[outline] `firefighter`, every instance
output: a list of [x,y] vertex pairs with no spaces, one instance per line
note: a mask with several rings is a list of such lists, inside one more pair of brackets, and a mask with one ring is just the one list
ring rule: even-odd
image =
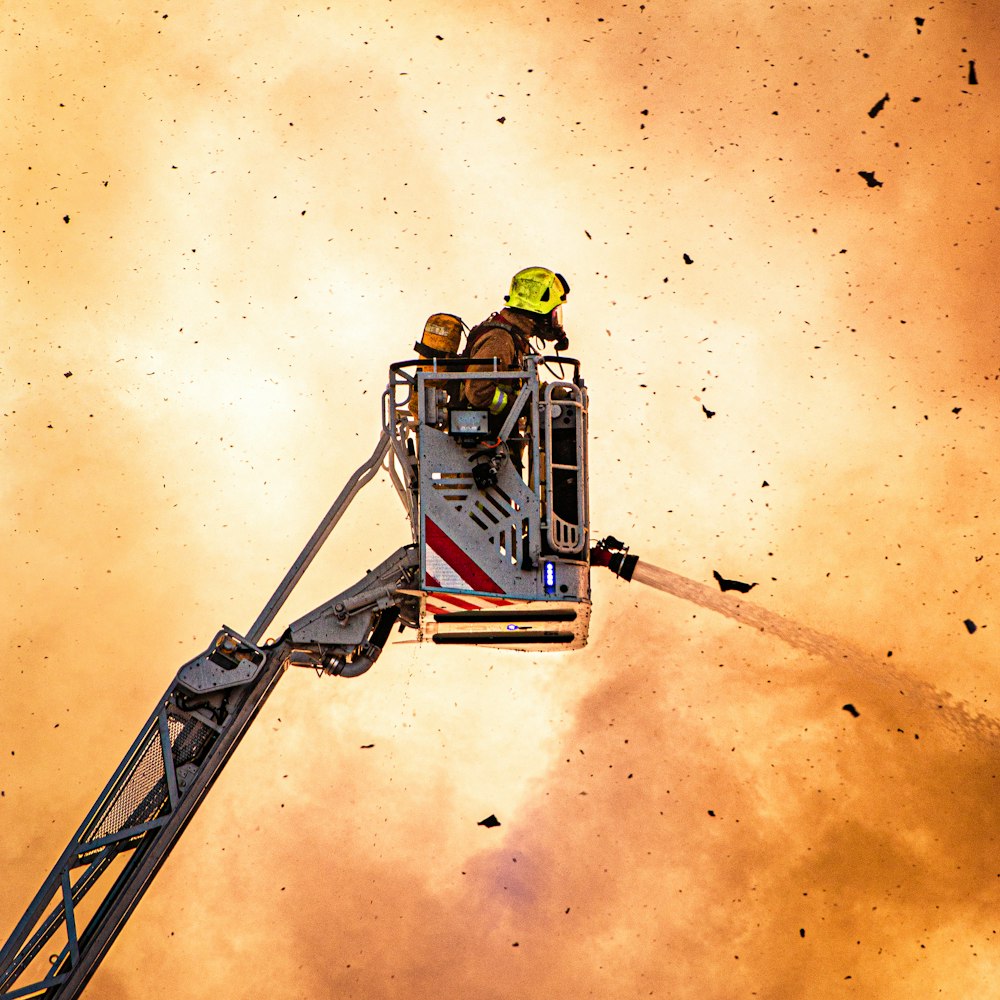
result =
[[[464,355],[468,359],[467,372],[500,370],[513,371],[524,369],[526,356],[532,352],[531,340],[536,337],[543,345],[551,342],[558,352],[569,346],[562,324],[562,304],[567,298],[570,286],[564,277],[544,267],[529,267],[518,272],[512,279],[509,294],[505,297],[506,307],[469,331]],[[519,382],[499,379],[468,379],[462,385],[463,402],[472,408],[489,410],[489,431],[496,436],[502,428],[519,390]],[[519,474],[523,474],[522,456],[525,421],[522,416],[509,439],[492,446],[500,447],[473,471],[480,488],[494,482],[504,453],[508,455]]]
[[[525,356],[531,351],[531,339],[536,338],[546,343],[552,343],[557,351],[565,350],[569,342],[562,325],[562,303],[566,301],[570,287],[563,276],[543,267],[530,267],[518,272],[512,279],[509,294],[505,297],[506,307],[470,330],[465,350],[470,361],[467,371],[474,372],[494,370],[493,358],[497,359],[497,368],[510,371],[523,369]],[[517,385],[506,381],[473,379],[463,382],[463,395],[468,405],[478,409],[487,409],[491,415],[491,424],[501,425],[516,395]]]

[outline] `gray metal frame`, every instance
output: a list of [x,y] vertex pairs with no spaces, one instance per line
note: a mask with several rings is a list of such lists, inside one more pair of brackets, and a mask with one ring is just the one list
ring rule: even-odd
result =
[[[419,516],[421,526],[429,519],[458,541],[464,553],[480,566],[488,567],[489,574],[507,595],[534,598],[538,589],[538,564],[541,548],[540,508],[535,495],[509,461],[500,466],[497,485],[483,489],[476,487],[466,453],[460,451],[452,438],[432,426],[421,428],[420,451],[421,482]],[[444,569],[438,565],[434,574],[446,589],[477,590],[447,574],[447,579],[441,579]],[[428,545],[421,546],[421,581],[430,569]],[[467,471],[454,471],[463,465]]]
[[[587,410],[586,392],[584,388],[571,382],[561,380],[544,385],[541,410],[543,417],[543,439],[545,443],[545,508],[549,513],[546,523],[546,538],[552,550],[564,555],[574,555],[589,549],[589,505],[587,463],[588,459]],[[577,518],[573,523],[559,516],[556,510],[555,494],[557,474],[565,474],[572,482]],[[570,433],[573,444],[573,460],[569,462],[555,462],[554,457],[556,450],[554,438],[560,429]]]
[[[437,643],[464,643],[512,649],[577,648],[587,643],[590,609],[587,468],[587,394],[576,360],[529,355],[522,370],[503,370],[495,360],[487,371],[467,373],[466,362],[429,359],[392,365],[383,408],[383,428],[390,434],[393,450],[408,471],[406,499],[420,555],[418,595],[420,599],[419,638]],[[499,429],[486,413],[466,410],[460,398],[460,385],[467,380],[500,381],[515,388],[514,401]],[[512,436],[521,442],[521,473],[511,460]],[[495,481],[473,474],[476,466],[490,465]],[[542,376],[558,365],[561,373],[546,384]]]
[[[463,380],[500,380],[518,385],[519,392],[497,437],[509,439],[520,416],[529,415],[529,437],[526,443],[524,480],[515,471],[512,475],[526,485],[538,512],[539,526],[551,551],[564,556],[585,556],[589,548],[589,508],[587,462],[587,394],[576,360],[528,355],[524,369],[503,371],[494,360],[493,370],[471,373],[464,371],[464,362],[410,361],[391,366],[390,381],[383,398],[383,430],[389,437],[392,450],[407,479],[408,487],[399,490],[419,542],[420,510],[438,506],[423,498],[432,475],[453,475],[468,464],[445,429],[445,408],[440,398],[448,389],[455,398]],[[553,499],[554,470],[575,469],[578,521],[572,525],[555,515]],[[575,428],[574,462],[567,464],[553,463],[553,435],[558,425]],[[538,367],[552,363],[573,368],[574,378],[542,382]],[[500,486],[507,492],[504,483],[528,500],[508,473]],[[416,417],[411,413],[410,402],[414,393],[418,401]],[[537,558],[540,546],[535,542],[532,555]]]

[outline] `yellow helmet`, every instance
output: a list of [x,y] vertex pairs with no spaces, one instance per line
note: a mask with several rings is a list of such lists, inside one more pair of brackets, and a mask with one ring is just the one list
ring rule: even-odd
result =
[[509,293],[504,299],[510,307],[547,316],[568,298],[569,284],[563,276],[543,267],[529,267],[518,272],[512,279]]

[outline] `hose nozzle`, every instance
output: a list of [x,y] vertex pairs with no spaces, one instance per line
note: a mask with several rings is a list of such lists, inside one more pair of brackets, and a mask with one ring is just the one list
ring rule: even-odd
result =
[[592,547],[590,555],[591,565],[607,566],[616,576],[630,582],[639,557],[633,554],[629,554],[628,546],[613,536],[610,535],[599,541]]

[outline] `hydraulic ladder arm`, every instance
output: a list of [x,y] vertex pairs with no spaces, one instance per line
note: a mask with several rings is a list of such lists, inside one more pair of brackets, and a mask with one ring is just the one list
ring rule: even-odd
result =
[[355,472],[245,637],[224,626],[206,651],[181,667],[112,777],[53,868],[0,953],[0,1000],[35,998],[66,1000],[79,996],[289,664],[310,667],[321,673],[355,676],[368,669],[380,653],[396,620],[412,625],[415,615],[410,594],[419,561],[414,545],[404,546],[352,587],[292,624],[276,641],[260,645],[266,630],[355,495],[376,475],[389,454],[390,440],[384,430],[371,457]]

